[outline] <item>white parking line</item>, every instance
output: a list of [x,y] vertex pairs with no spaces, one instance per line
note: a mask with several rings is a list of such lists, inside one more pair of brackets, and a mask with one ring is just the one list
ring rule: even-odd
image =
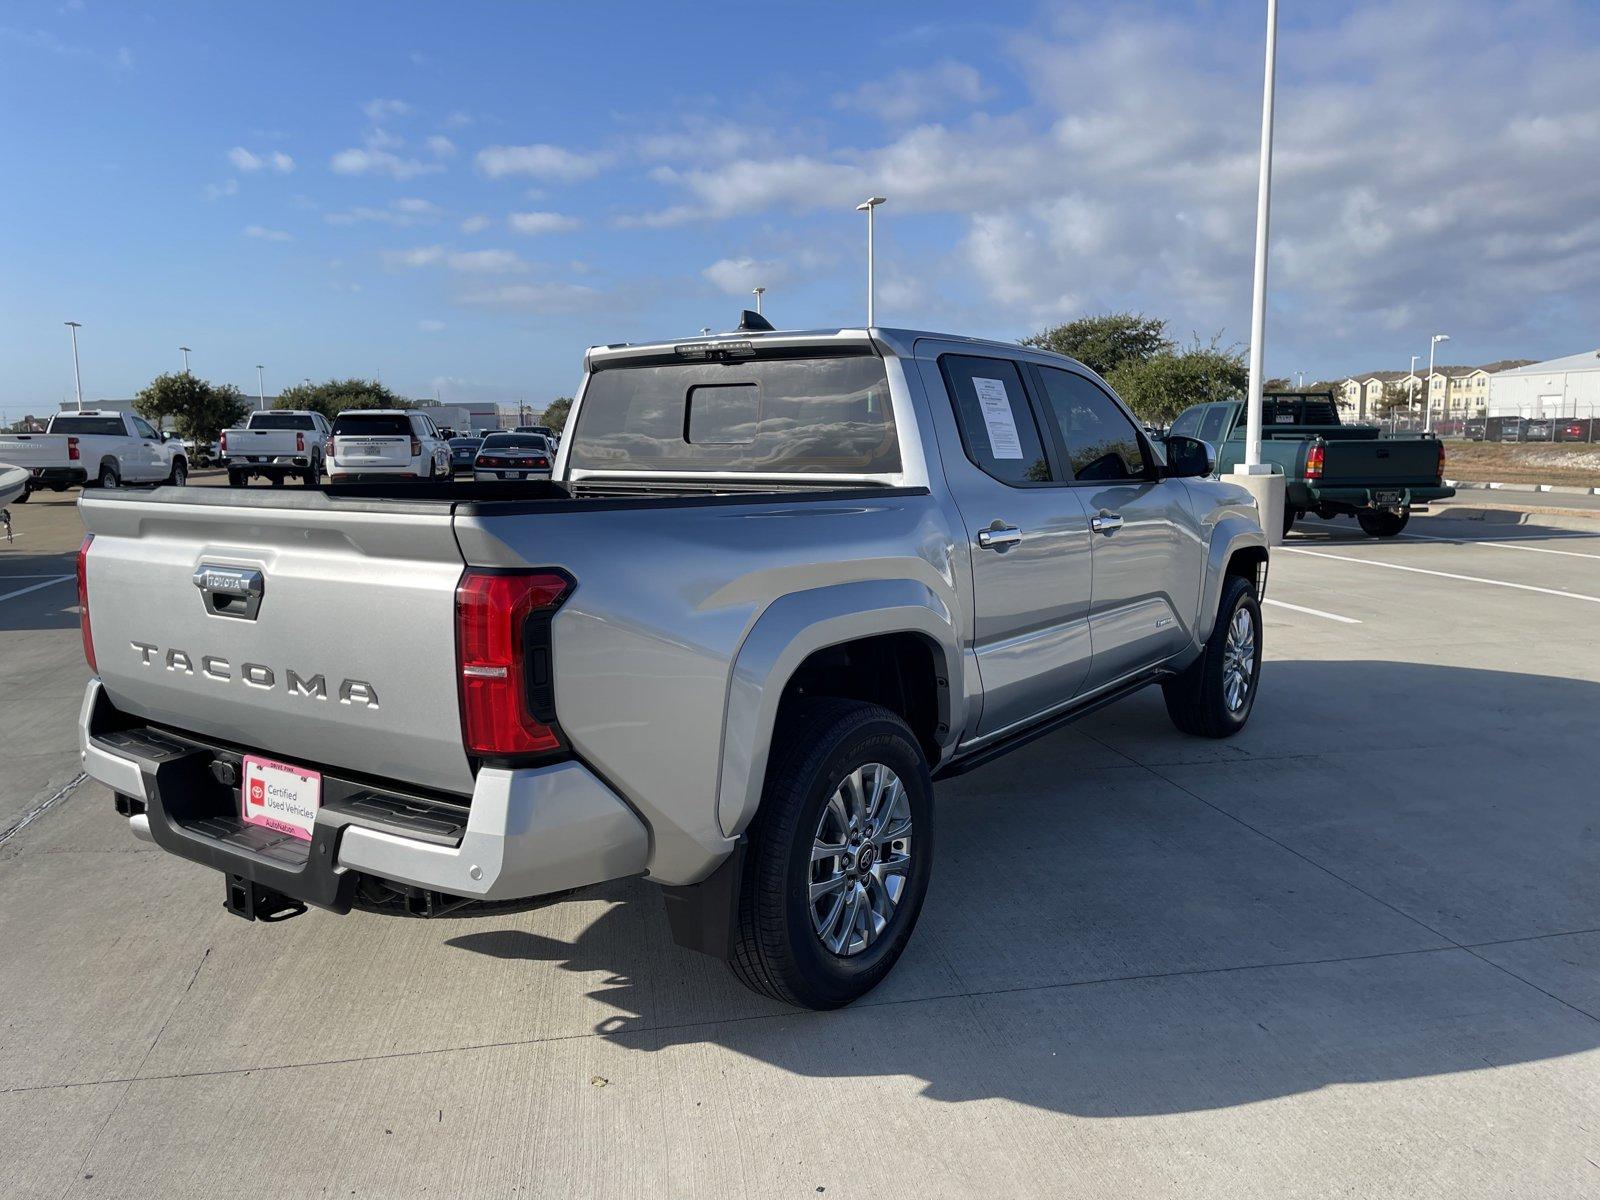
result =
[[1418,539],[1456,544],[1486,546],[1502,549],[1550,554],[1591,559],[1600,559],[1600,554],[1595,554],[1541,547],[1522,545],[1511,539],[1484,539],[1452,538],[1403,532],[1400,537],[1408,539]]
[[1600,597],[1525,584],[1427,569],[1386,562],[1351,557],[1284,546],[1279,546],[1281,551],[1346,562],[1483,584],[1585,601],[1600,604]]
[[1304,614],[1312,615],[1338,622],[1348,624],[1361,624],[1360,620],[1308,607],[1293,604],[1276,599],[1268,598],[1263,601],[1264,604]]
[[63,581],[75,579],[75,575],[63,575],[47,579],[43,582],[0,595],[0,602],[2,602],[19,597]]

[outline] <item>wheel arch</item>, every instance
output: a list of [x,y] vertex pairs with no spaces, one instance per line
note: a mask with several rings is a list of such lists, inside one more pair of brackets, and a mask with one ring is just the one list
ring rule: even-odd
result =
[[1266,539],[1258,523],[1242,517],[1230,516],[1218,522],[1213,530],[1208,556],[1205,587],[1196,629],[1201,638],[1207,637],[1215,622],[1222,591],[1229,576],[1238,575],[1250,580],[1257,588],[1258,597],[1264,594],[1265,577],[1269,556]]
[[[907,579],[845,583],[782,597],[767,608],[748,633],[733,660],[727,697],[717,799],[719,824],[727,837],[742,834],[758,808],[771,745],[784,704],[802,695],[831,695],[880,703],[906,718],[933,767],[937,765],[964,721],[964,691],[959,685],[960,656],[954,616],[941,599],[921,581]],[[918,691],[932,683],[933,701]]]

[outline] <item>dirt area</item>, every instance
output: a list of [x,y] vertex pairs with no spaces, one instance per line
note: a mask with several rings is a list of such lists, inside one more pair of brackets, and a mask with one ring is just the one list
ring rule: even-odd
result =
[[1474,481],[1521,483],[1540,483],[1600,487],[1600,445],[1566,444],[1513,444],[1475,443],[1453,440],[1446,443],[1447,464],[1445,474],[1450,478]]

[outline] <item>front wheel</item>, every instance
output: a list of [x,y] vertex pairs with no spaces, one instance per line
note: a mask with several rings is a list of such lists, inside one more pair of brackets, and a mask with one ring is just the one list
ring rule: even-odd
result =
[[1375,510],[1357,513],[1360,528],[1370,536],[1381,538],[1392,538],[1401,533],[1409,522],[1409,509],[1398,513],[1388,511]]
[[187,468],[185,462],[181,459],[175,459],[172,464],[167,483],[172,486],[185,486],[187,481]]
[[928,886],[933,854],[932,784],[926,759],[912,732],[900,717],[879,705],[822,698],[805,702],[785,715],[775,735],[760,810],[749,832],[730,967],[737,978],[758,993],[805,1008],[832,1009],[854,1001],[886,978],[911,937]]
[[1182,673],[1162,683],[1168,714],[1177,728],[1186,734],[1215,738],[1231,737],[1247,723],[1257,694],[1261,667],[1262,624],[1259,604],[1252,584],[1240,575],[1227,576],[1215,624],[1202,655]]

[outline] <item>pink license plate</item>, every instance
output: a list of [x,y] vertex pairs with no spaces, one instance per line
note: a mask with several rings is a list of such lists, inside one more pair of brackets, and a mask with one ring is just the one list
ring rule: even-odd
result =
[[317,812],[320,807],[321,773],[277,761],[254,756],[244,756],[241,790],[242,816],[244,820],[307,841],[311,841]]

